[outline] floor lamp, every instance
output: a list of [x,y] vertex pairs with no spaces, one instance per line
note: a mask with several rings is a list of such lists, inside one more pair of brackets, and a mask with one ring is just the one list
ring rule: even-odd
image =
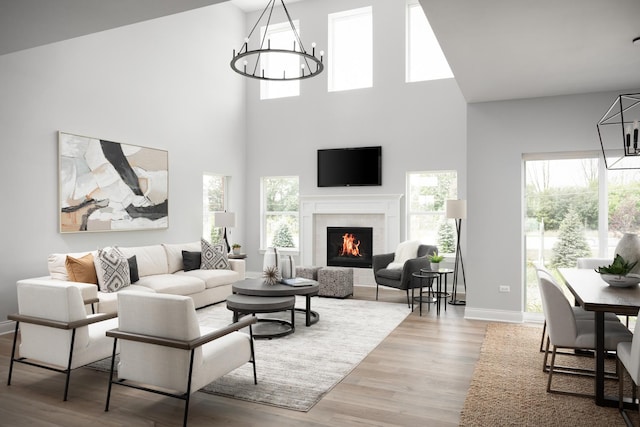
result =
[[455,219],[457,236],[456,252],[453,279],[453,286],[452,297],[448,304],[457,305],[466,305],[466,301],[457,299],[458,274],[461,270],[462,276],[462,281],[466,296],[466,280],[463,261],[460,244],[462,219],[465,219],[467,213],[466,200],[446,200],[446,218]]
[[231,248],[228,241],[227,234],[227,227],[235,227],[235,213],[225,212],[214,212],[214,227],[220,227],[224,228],[224,241],[228,252],[230,252]]

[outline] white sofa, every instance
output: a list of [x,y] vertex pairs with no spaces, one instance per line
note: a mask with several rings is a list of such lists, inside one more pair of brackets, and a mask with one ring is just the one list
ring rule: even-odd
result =
[[[231,293],[232,284],[245,278],[245,260],[228,259],[232,269],[200,270],[183,271],[182,251],[199,252],[201,248],[201,242],[182,244],[163,244],[135,247],[117,247],[128,258],[136,255],[139,277],[139,281],[121,289],[188,296],[193,299],[196,309],[225,300]],[[117,292],[101,292],[97,285],[70,281],[65,264],[67,255],[78,259],[90,252],[81,253],[56,253],[49,256],[48,262],[49,276],[21,280],[20,282],[37,284],[54,282],[71,283],[79,287],[85,300],[97,298],[96,313],[117,313]],[[97,251],[93,251],[94,258]]]

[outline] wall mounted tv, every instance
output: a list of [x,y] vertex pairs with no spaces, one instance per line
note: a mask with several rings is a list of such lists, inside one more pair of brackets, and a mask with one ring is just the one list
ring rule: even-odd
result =
[[317,155],[317,183],[318,187],[360,186],[382,186],[381,146],[375,146],[373,147],[362,147],[331,149],[319,149]]

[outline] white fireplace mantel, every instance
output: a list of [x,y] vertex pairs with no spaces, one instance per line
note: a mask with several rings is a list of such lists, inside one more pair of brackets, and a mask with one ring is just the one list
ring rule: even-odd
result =
[[385,252],[394,252],[400,241],[400,213],[402,194],[385,194],[381,195],[363,194],[351,194],[347,195],[320,195],[300,196],[300,227],[301,251],[300,258],[303,265],[314,265],[314,216],[321,214],[325,215],[338,214],[380,214],[384,216],[384,240]]

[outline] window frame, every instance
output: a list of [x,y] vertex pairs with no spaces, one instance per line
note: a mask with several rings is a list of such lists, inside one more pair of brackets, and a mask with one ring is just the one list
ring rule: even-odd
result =
[[[328,92],[339,92],[360,89],[364,89],[373,87],[373,57],[374,53],[373,44],[373,6],[367,6],[328,14],[328,63],[327,70],[328,74],[327,81],[327,88]],[[370,19],[370,53],[367,59],[369,63],[367,65],[369,73],[366,82],[360,82],[358,86],[342,87],[337,87],[336,78],[336,71],[339,64],[335,59],[336,46],[337,42],[334,27],[335,22],[347,20],[351,18],[366,16]],[[363,51],[363,46],[359,46],[359,50]]]
[[[295,97],[300,96],[300,80],[280,81],[260,80],[260,100],[266,100]],[[279,23],[270,23],[268,27],[269,31],[265,34],[266,25],[261,27],[261,40],[269,40],[269,35],[276,33],[282,33],[286,32],[290,33],[292,42],[296,39],[290,25],[289,21]],[[292,20],[293,24],[301,37],[299,20]],[[268,55],[260,61],[265,60],[267,64],[264,68],[261,61],[260,66],[266,70],[268,66]],[[266,76],[271,74],[265,71]],[[286,87],[287,91],[280,90]],[[299,63],[297,68],[299,69]]]
[[[413,236],[413,231],[411,227],[413,217],[425,217],[438,218],[442,219],[437,223],[451,221],[446,218],[446,203],[443,203],[442,210],[418,211],[414,211],[411,206],[413,198],[412,194],[411,177],[415,175],[434,175],[452,174],[452,180],[455,184],[455,188],[453,190],[453,194],[448,194],[447,199],[457,199],[458,195],[458,174],[457,170],[452,169],[450,170],[436,170],[410,171],[406,173],[406,220],[405,235],[407,240],[418,240],[417,236]],[[437,245],[437,239],[433,242],[424,242],[422,243]],[[455,241],[454,243],[454,251],[455,249]]]
[[[202,237],[209,241],[211,238],[211,218],[214,212],[224,211],[228,209],[229,189],[229,181],[230,177],[223,174],[208,172],[203,172],[202,176],[203,178],[203,195],[202,218],[202,229],[201,233]],[[222,199],[223,201],[221,209],[217,209],[217,207],[212,210],[211,205],[206,202],[204,181],[205,177],[216,178],[222,179]],[[205,231],[205,219],[208,215],[209,219],[206,223],[207,227]]]
[[[269,247],[267,243],[269,240],[267,234],[267,217],[275,215],[290,216],[295,216],[298,227],[298,237],[294,243],[294,247],[284,248],[278,248],[280,252],[298,253],[300,249],[300,178],[296,175],[285,175],[281,176],[264,176],[260,178],[260,250],[264,251]],[[295,179],[297,182],[298,211],[267,211],[266,185],[266,181],[272,179]]]
[[[407,0],[405,18],[405,83],[411,83],[438,80],[454,78],[453,73],[429,22],[418,0]],[[438,69],[439,73],[428,73],[426,76],[413,69],[414,56],[412,55],[414,41],[412,37],[412,14],[419,9],[426,23],[426,27],[422,30],[428,33],[428,37],[414,43],[421,47],[420,51],[428,51],[427,55],[431,65],[436,64],[442,70]],[[435,40],[435,45],[431,44]],[[446,64],[446,71],[444,67]]]

